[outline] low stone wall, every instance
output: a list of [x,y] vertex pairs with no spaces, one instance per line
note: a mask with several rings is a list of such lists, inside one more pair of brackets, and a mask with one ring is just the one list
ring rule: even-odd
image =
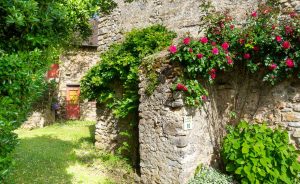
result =
[[[261,123],[265,122],[270,128],[280,127],[287,130],[290,136],[290,142],[294,144],[298,148],[300,141],[300,80],[294,80],[285,81],[273,86],[263,82],[261,76],[256,74],[255,75],[242,70],[237,66],[233,71],[219,74],[213,85],[209,84],[204,84],[207,88],[209,92],[209,100],[205,103],[203,107],[197,109],[191,108],[185,106],[180,92],[172,92],[171,87],[175,82],[178,75],[177,71],[183,70],[168,60],[165,52],[145,59],[146,60],[151,60],[155,71],[159,80],[159,84],[154,92],[150,96],[145,92],[149,83],[146,70],[141,69],[139,90],[140,98],[139,115],[140,119],[139,126],[140,159],[141,175],[141,183],[186,183],[192,177],[197,166],[201,164],[213,166],[218,166],[220,143],[225,134],[225,125],[238,123],[241,118],[247,120],[251,123]],[[192,120],[191,129],[186,129],[186,123]]]
[[55,112],[49,109],[44,109],[41,111],[35,111],[28,117],[27,121],[24,122],[21,127],[22,128],[28,129],[41,128],[51,124],[55,122]]

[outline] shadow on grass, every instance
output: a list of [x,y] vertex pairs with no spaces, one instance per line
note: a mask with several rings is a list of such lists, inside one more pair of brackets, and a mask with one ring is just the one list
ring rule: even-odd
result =
[[8,183],[36,184],[72,184],[72,175],[67,172],[67,168],[76,161],[76,156],[73,150],[78,146],[68,141],[65,141],[48,136],[37,136],[39,137],[27,138],[21,139],[19,144],[15,151],[14,157],[16,158],[15,162],[16,164],[12,167],[12,172],[9,178]]

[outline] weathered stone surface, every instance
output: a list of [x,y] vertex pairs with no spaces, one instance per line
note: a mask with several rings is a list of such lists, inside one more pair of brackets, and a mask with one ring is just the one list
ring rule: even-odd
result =
[[299,114],[295,112],[286,112],[288,113],[283,113],[282,116],[282,121],[287,122],[293,122],[300,121],[300,114]]
[[296,130],[293,134],[293,137],[298,138],[300,138],[300,130]]
[[300,122],[290,122],[287,124],[291,127],[300,127]]

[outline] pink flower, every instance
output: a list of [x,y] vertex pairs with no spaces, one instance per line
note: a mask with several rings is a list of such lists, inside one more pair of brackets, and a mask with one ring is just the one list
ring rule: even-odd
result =
[[269,70],[275,70],[277,67],[278,66],[274,63],[273,62],[270,66],[269,64]]
[[200,53],[196,55],[198,59],[201,59],[203,56],[204,55]]
[[230,29],[232,30],[236,27],[234,25],[230,25]]
[[183,42],[185,45],[189,45],[191,40],[189,37],[185,37],[187,38],[184,38]]
[[253,49],[253,50],[257,52],[261,49],[257,46],[254,46]]
[[219,53],[218,47],[217,49],[215,46],[212,50],[212,52],[214,55],[218,55]]
[[200,42],[204,44],[206,44],[208,42],[208,38],[206,37],[202,37],[201,39],[200,37]]
[[285,41],[282,43],[282,47],[285,49],[289,49],[290,47],[290,43],[287,41]]
[[293,68],[294,67],[294,63],[292,59],[288,58],[287,57],[286,64],[288,68]]
[[279,36],[276,36],[275,38],[277,42],[281,42],[282,40],[283,39]]
[[248,53],[245,53],[244,55],[244,59],[250,59],[251,57],[252,56]]
[[207,96],[206,95],[202,95],[201,97],[203,101],[207,101]]
[[178,83],[176,87],[177,90],[182,91],[188,91],[187,87],[184,85],[180,83]]
[[257,12],[255,11],[251,13],[252,18],[253,17],[257,17]]
[[223,50],[227,50],[229,48],[229,44],[226,42],[225,41],[222,45]]
[[169,47],[169,52],[173,54],[175,54],[177,51],[177,47],[174,45],[173,45]]
[[211,42],[212,47],[213,46],[216,46],[216,42]]
[[191,48],[189,48],[189,52],[192,53],[193,51],[193,49]]

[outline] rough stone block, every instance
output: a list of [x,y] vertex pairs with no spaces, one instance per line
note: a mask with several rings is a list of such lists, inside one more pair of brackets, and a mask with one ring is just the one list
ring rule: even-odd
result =
[[293,137],[298,138],[300,138],[300,130],[296,130],[293,134]]
[[300,115],[298,113],[290,112],[286,112],[288,113],[283,113],[282,116],[282,121],[287,122],[295,122],[300,121]]
[[300,129],[300,122],[290,122],[287,124],[291,127],[299,127]]

